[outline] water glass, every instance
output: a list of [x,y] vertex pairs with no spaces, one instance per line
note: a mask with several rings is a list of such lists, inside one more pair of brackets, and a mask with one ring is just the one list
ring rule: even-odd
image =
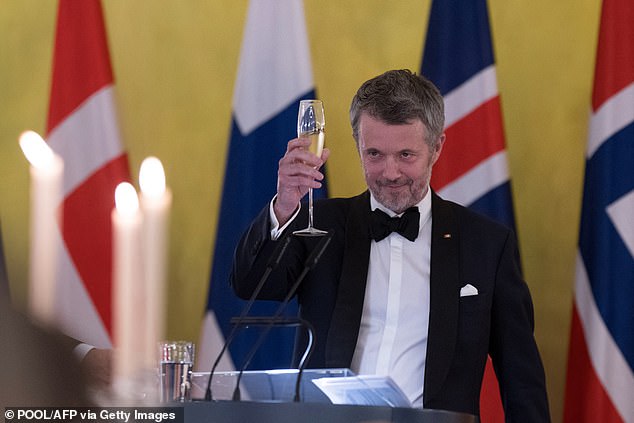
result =
[[194,343],[189,341],[163,341],[159,343],[159,366],[160,378],[159,393],[161,402],[185,402],[191,400],[191,375],[194,361],[195,347]]

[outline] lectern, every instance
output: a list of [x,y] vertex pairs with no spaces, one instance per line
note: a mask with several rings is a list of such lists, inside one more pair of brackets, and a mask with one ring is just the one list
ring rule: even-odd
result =
[[192,402],[184,404],[185,423],[227,423],[244,422],[273,423],[315,423],[319,422],[338,423],[384,422],[415,423],[476,423],[480,420],[472,415],[439,410],[415,409],[406,406],[407,400],[389,378],[382,380],[357,376],[347,369],[313,369],[304,371],[299,388],[299,401],[294,401],[298,370],[250,371],[244,372],[240,384],[242,401],[231,401],[239,372],[226,372],[214,374],[212,381],[212,401],[203,401],[209,373],[194,372],[192,376]]

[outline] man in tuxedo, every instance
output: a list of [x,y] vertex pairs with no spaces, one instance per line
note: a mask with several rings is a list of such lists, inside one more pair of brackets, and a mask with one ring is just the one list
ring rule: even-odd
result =
[[[318,228],[335,232],[319,263],[310,271],[297,291],[301,317],[315,325],[316,348],[307,367],[348,367],[359,374],[389,375],[402,389],[415,407],[442,409],[479,415],[479,396],[487,355],[492,357],[508,422],[548,422],[549,418],[544,372],[533,334],[533,309],[529,291],[520,273],[517,244],[512,231],[457,204],[441,199],[429,186],[432,169],[445,143],[443,99],[433,83],[406,70],[389,71],[362,84],[351,102],[350,119],[368,190],[355,197],[316,201],[314,211]],[[308,139],[292,139],[279,163],[277,195],[245,232],[236,251],[231,282],[236,293],[243,298],[251,296],[280,238],[306,225],[307,211],[299,204],[309,187],[319,188],[324,175],[318,170],[331,154],[326,148],[320,158],[308,152]],[[293,236],[281,264],[272,272],[258,299],[282,300],[303,269],[305,260],[320,239]]]
[[64,336],[32,323],[28,317],[12,307],[9,294],[9,285],[4,254],[2,235],[0,230],[0,336],[2,340],[2,360],[0,360],[0,374],[2,378],[0,385],[0,403],[7,407],[14,406],[87,406],[91,405],[79,367],[72,357],[71,350]]
[[[27,326],[32,325],[26,316],[14,309],[11,303],[7,270],[4,253],[2,233],[0,227],[0,309],[7,313],[5,322],[5,312],[1,315],[6,328],[10,327],[17,333],[24,332],[24,336],[20,339],[26,345],[34,339],[42,339],[42,344],[46,343],[48,338],[54,338],[53,342],[69,352],[72,351],[79,361],[81,373],[86,384],[92,387],[103,388],[111,383],[111,372],[112,350],[108,349],[98,349],[86,344],[81,343],[80,341],[60,333],[38,335],[35,331],[46,332],[44,329],[35,327],[30,333]],[[11,360],[5,360],[11,369],[12,364]],[[4,324],[2,334],[4,339],[5,331]],[[16,356],[20,355],[16,351]],[[31,335],[30,339],[27,335]]]
[[92,405],[85,382],[79,367],[62,335],[35,324],[24,314],[14,309],[5,299],[0,297],[0,333],[2,337],[2,360],[0,360],[0,376],[2,380],[0,387],[0,403],[6,407],[11,406],[51,406],[84,407]]

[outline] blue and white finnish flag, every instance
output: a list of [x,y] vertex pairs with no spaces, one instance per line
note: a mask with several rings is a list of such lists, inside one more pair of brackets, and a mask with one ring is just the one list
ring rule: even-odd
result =
[[[237,78],[234,91],[231,134],[214,251],[207,307],[198,348],[197,369],[209,372],[231,328],[230,318],[240,315],[246,301],[238,300],[228,283],[234,250],[241,235],[261,209],[272,199],[276,191],[278,163],[286,149],[287,142],[296,136],[297,113],[300,99],[316,98],[302,0],[252,0],[249,5],[241,51]],[[276,329],[269,332],[269,337],[251,363],[249,369],[287,368],[291,364],[295,329]],[[239,370],[260,332],[257,328],[241,329],[216,370]],[[280,304],[260,301],[254,304],[251,315],[272,315]],[[287,313],[296,314],[297,305],[291,304]],[[323,187],[315,196],[326,196]]]

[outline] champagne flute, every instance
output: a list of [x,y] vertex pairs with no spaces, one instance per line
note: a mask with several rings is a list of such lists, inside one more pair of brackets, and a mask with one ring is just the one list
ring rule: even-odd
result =
[[[298,113],[297,130],[298,137],[308,138],[312,141],[308,150],[321,158],[325,137],[325,118],[322,100],[301,100]],[[308,227],[302,230],[293,232],[293,234],[301,236],[322,236],[328,233],[322,230],[316,229],[313,225],[313,189],[309,187],[308,215],[309,213]]]

